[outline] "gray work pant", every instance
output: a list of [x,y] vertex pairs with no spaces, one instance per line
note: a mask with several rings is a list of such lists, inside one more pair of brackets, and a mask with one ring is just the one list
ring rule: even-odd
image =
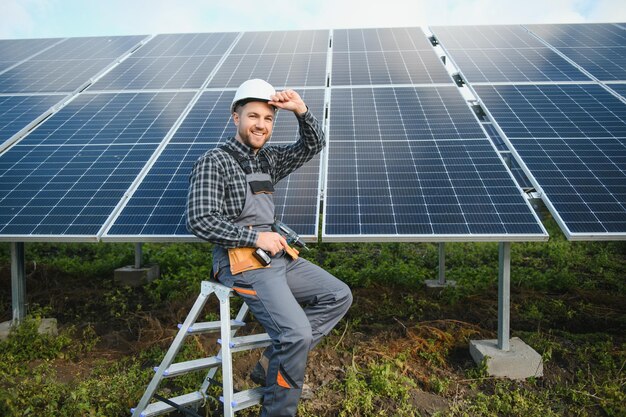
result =
[[352,303],[352,295],[348,286],[321,268],[304,259],[300,258],[294,261],[282,252],[272,259],[271,267],[241,273],[234,276],[230,272],[227,251],[217,245],[213,251],[214,267],[219,281],[225,285],[232,288],[242,296],[252,312],[272,339],[272,345],[264,352],[269,359],[269,365],[266,376],[266,386],[262,404],[261,417],[295,416],[304,378],[308,352],[319,342],[324,335],[328,334],[345,314]]

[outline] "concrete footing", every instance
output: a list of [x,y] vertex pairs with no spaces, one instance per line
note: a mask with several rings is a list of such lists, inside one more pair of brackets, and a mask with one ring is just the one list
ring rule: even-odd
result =
[[479,364],[486,358],[487,371],[489,375],[517,380],[521,380],[531,377],[539,377],[543,376],[543,362],[540,354],[534,350],[517,337],[510,338],[510,349],[507,351],[500,350],[497,345],[497,340],[486,340],[470,341],[470,353],[475,362]]
[[114,282],[133,287],[137,287],[145,284],[157,279],[160,275],[159,265],[150,265],[140,268],[136,268],[131,265],[114,270]]
[[447,280],[442,283],[438,280],[425,280],[425,285],[429,288],[436,288],[453,287],[456,285],[456,281],[452,280]]
[[[57,320],[54,318],[43,318],[40,322],[38,329],[38,333],[43,334],[48,334],[53,336],[57,336],[58,334]],[[0,341],[6,340],[11,332],[13,325],[13,321],[7,321],[0,324]]]

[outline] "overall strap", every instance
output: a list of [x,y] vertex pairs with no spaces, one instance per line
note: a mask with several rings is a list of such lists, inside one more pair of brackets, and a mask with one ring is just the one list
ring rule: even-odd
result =
[[[252,173],[251,167],[248,158],[235,151],[224,145],[220,145],[219,148],[234,158],[240,166],[244,172],[248,175]],[[261,172],[271,175],[270,170],[270,165],[268,160],[266,156],[262,151],[259,154],[261,168]]]

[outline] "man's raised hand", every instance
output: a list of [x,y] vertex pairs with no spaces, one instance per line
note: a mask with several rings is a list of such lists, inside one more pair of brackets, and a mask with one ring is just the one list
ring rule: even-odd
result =
[[270,97],[272,99],[267,103],[278,108],[288,110],[300,115],[304,114],[308,110],[306,105],[300,96],[296,91],[290,89],[288,90],[280,91]]

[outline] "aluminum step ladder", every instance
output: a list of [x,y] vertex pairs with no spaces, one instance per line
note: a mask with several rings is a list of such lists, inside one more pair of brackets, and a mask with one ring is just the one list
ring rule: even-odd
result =
[[[234,412],[259,404],[262,397],[263,386],[235,393],[233,388],[232,353],[271,345],[271,340],[266,333],[235,337],[237,330],[245,326],[244,319],[248,312],[248,306],[243,303],[235,319],[230,318],[230,298],[234,295],[232,289],[213,281],[202,281],[201,292],[184,322],[178,326],[179,331],[159,366],[155,368],[155,374],[137,406],[131,410],[132,417],[150,417],[164,414],[177,410],[170,402],[180,407],[193,408],[205,402],[208,397],[207,393],[210,386],[216,382],[213,378],[218,369],[222,367],[222,393],[220,397],[224,410],[224,417],[234,417]],[[200,390],[161,401],[151,402],[162,380],[202,369],[209,369]],[[216,356],[177,363],[173,363],[187,336],[218,331],[222,332],[218,341],[221,347]],[[220,321],[195,323],[211,294],[215,294],[219,300],[220,310]]]

